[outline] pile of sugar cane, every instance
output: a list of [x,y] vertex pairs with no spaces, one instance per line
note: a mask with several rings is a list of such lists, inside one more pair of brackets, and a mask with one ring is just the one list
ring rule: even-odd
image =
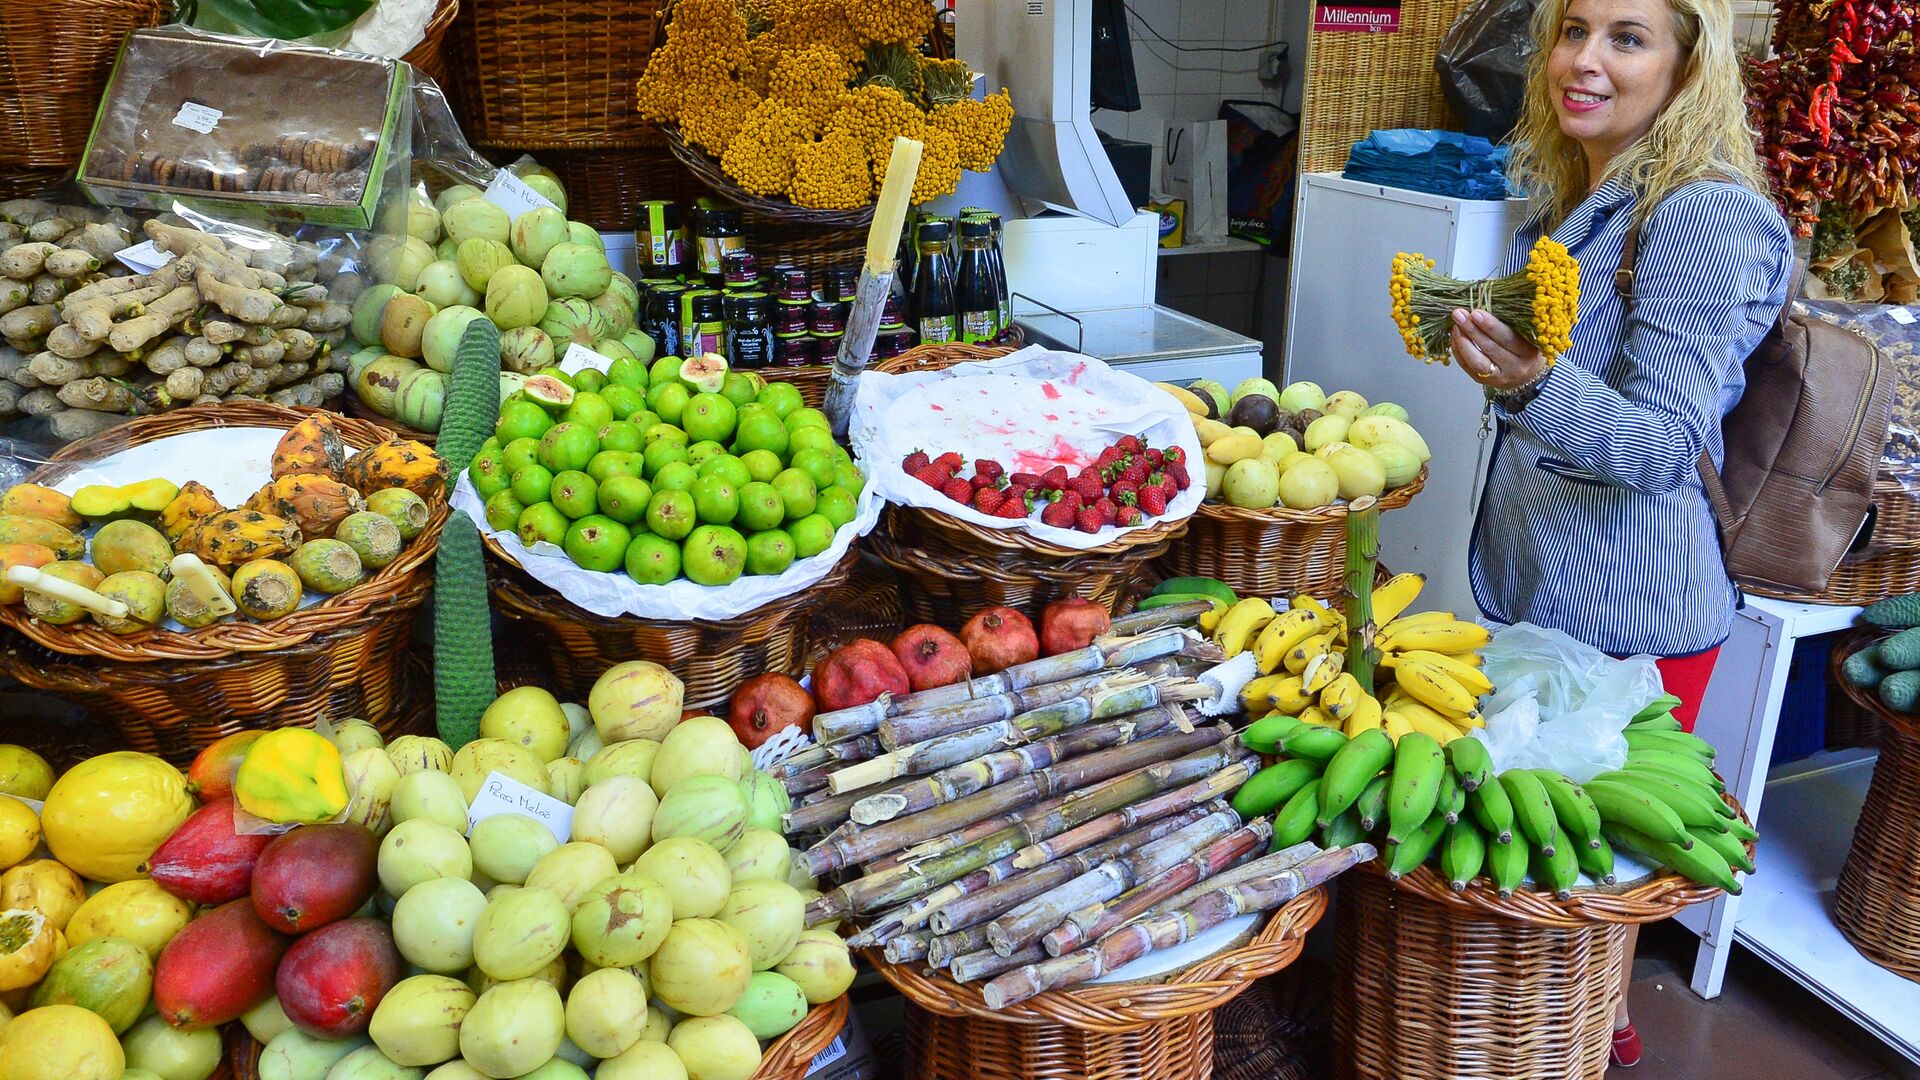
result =
[[844,882],[808,905],[810,927],[852,917],[864,927],[850,939],[855,947],[881,947],[894,963],[922,962],[962,982],[987,981],[982,996],[993,1009],[1099,977],[1156,949],[1169,948],[1237,916],[1273,909],[1376,854],[1367,844],[1327,852],[1309,843],[1262,856],[1273,834],[1269,820],[1244,821],[1225,801],[1260,765],[1227,724],[1198,722],[1188,707],[1219,693],[1196,676],[1223,656],[1189,627],[1209,605],[1197,602],[1116,618],[1112,632],[1083,650],[1041,659],[965,683],[817,716],[813,728],[822,745],[800,752],[775,770],[797,802],[785,821],[788,834],[825,834],[799,857],[813,875],[842,874]]

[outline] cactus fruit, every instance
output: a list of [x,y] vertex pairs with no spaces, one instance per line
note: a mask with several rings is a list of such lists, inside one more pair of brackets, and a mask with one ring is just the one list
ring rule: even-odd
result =
[[347,447],[331,416],[325,413],[315,413],[287,431],[276,446],[271,463],[271,475],[276,479],[284,475],[318,473],[338,479],[342,478],[347,459]]
[[290,553],[301,543],[300,531],[294,523],[279,516],[252,510],[241,509],[221,512],[206,518],[190,529],[181,541],[181,549],[196,555],[209,564],[232,567],[258,559],[273,558]]
[[302,597],[301,580],[287,564],[271,559],[258,559],[246,563],[235,572],[232,579],[232,596],[241,612],[256,620],[267,621],[288,615],[298,608]]
[[424,530],[430,517],[430,510],[425,500],[419,495],[405,488],[391,488],[374,493],[367,499],[365,509],[378,513],[388,518],[397,526],[404,541],[411,541]]
[[159,513],[159,525],[166,538],[177,547],[186,533],[200,521],[226,510],[208,488],[196,481],[189,481]]
[[341,521],[350,515],[366,509],[366,502],[359,492],[328,475],[316,473],[280,475],[255,493],[245,504],[245,508],[275,515],[293,521],[305,538],[329,537]]
[[427,499],[445,491],[449,468],[446,462],[429,447],[411,440],[394,439],[363,450],[347,461],[344,478],[348,484],[369,497],[376,492],[396,487],[404,487]]
[[308,541],[294,552],[288,562],[305,588],[324,595],[331,595],[346,591],[361,582],[364,577],[363,566],[357,552],[345,542],[330,537]]
[[383,515],[370,511],[364,511],[351,515],[341,522],[335,533],[335,538],[345,543],[354,550],[365,568],[377,571],[392,562],[400,554],[403,544],[398,527]]

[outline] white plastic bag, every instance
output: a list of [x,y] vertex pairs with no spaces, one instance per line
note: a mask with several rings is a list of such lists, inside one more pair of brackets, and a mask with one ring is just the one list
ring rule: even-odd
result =
[[1487,744],[1496,772],[1518,767],[1554,769],[1579,782],[1624,765],[1628,748],[1620,732],[1641,709],[1664,692],[1655,659],[1642,655],[1619,661],[1558,631],[1521,622],[1498,631],[1481,653],[1485,673],[1498,689],[1482,706],[1487,726],[1479,735]]

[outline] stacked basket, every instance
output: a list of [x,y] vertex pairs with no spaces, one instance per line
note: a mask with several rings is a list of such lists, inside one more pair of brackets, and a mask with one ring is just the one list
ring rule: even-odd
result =
[[[52,626],[30,618],[19,607],[0,607],[0,623],[8,628],[0,653],[0,673],[30,687],[66,695],[117,727],[127,746],[185,764],[205,744],[237,731],[312,724],[319,716],[361,715],[392,735],[419,718],[396,710],[396,682],[406,661],[414,614],[432,589],[431,560],[448,513],[445,497],[437,497],[427,526],[394,561],[349,591],[269,623],[227,622],[184,633],[161,628],[125,635],[113,635],[92,625]],[[313,410],[237,401],[189,408],[136,420],[68,446],[28,480],[53,485],[89,461],[183,433],[218,428],[292,428]],[[358,451],[394,437],[391,431],[370,423],[341,418],[336,425],[347,445]]]
[[[1911,980],[1920,981],[1920,827],[1920,718],[1889,709],[1873,691],[1857,687],[1836,673],[1835,684],[1859,710],[1877,717],[1882,727],[1881,750],[1834,896],[1834,916],[1838,927],[1866,958]],[[1837,643],[1833,654],[1837,665],[1847,655],[1876,643],[1884,635],[1862,630]]]

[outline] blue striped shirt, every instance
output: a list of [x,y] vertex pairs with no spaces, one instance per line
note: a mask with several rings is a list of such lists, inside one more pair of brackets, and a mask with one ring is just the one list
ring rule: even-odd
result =
[[[1788,226],[1769,199],[1737,184],[1699,181],[1663,199],[1641,232],[1631,317],[1626,320],[1612,281],[1636,199],[1623,183],[1609,180],[1580,204],[1551,234],[1582,263],[1582,297],[1571,345],[1531,401],[1515,414],[1496,409],[1499,427],[1469,558],[1475,600],[1491,619],[1543,624],[1611,654],[1685,655],[1715,646],[1729,634],[1738,595],[1724,568],[1711,509],[1695,469],[1701,448],[1722,461],[1721,422],[1744,391],[1744,361],[1776,319],[1790,282],[1794,254]],[[1522,267],[1544,224],[1537,218],[1513,237],[1507,270]]]

